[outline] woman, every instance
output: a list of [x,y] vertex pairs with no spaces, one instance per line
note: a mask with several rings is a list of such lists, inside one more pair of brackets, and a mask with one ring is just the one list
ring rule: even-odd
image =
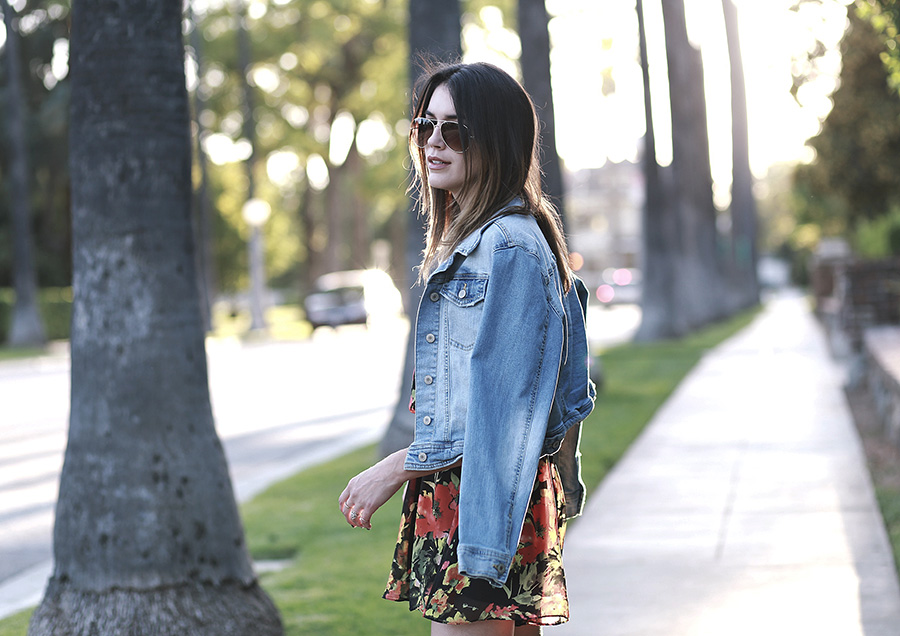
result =
[[480,63],[440,66],[424,78],[410,132],[410,150],[416,169],[421,205],[428,218],[427,244],[419,275],[425,287],[415,326],[416,367],[412,408],[416,415],[415,442],[353,478],[338,499],[341,509],[351,526],[370,528],[372,515],[408,480],[403,518],[385,599],[406,601],[432,621],[432,634],[477,634],[529,636],[540,633],[540,626],[564,622],[569,618],[561,554],[565,519],[580,513],[584,491],[578,473],[577,426],[593,408],[594,391],[588,376],[584,313],[587,293],[571,271],[558,213],[541,193],[536,115],[529,96],[513,78],[494,66]]

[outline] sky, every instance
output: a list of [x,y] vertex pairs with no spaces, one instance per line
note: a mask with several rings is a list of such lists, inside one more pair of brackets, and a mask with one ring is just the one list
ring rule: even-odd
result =
[[[634,0],[548,0],[552,49],[551,58],[558,149],[569,169],[600,167],[607,161],[637,160],[645,130],[641,71],[638,59],[638,29]],[[771,164],[812,160],[812,153],[804,142],[819,131],[820,120],[831,110],[830,94],[834,90],[841,62],[837,47],[846,26],[846,1],[826,0],[823,6],[803,5],[800,11],[789,11],[795,0],[737,0],[748,101],[751,170],[761,179]],[[703,54],[711,148],[711,160],[717,203],[726,206],[731,179],[731,132],[730,71],[720,0],[686,0],[689,37]],[[668,107],[668,86],[665,74],[665,53],[660,0],[644,0],[658,158],[663,165],[671,162],[671,130]],[[821,63],[822,74],[798,93],[800,104],[791,96],[793,58],[803,54],[818,37],[831,51]],[[469,59],[497,56],[475,36],[466,39]],[[605,71],[614,82],[614,91],[608,81],[604,95],[602,76]],[[488,26],[499,17],[481,15]]]

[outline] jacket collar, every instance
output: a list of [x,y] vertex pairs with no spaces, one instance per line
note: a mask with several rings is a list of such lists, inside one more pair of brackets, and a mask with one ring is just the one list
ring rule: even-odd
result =
[[463,258],[469,255],[479,244],[484,233],[487,228],[511,210],[524,207],[524,203],[521,197],[515,197],[502,207],[485,223],[477,230],[473,232],[460,242],[449,257],[439,264],[431,274],[429,279],[449,269],[457,255],[461,255]]

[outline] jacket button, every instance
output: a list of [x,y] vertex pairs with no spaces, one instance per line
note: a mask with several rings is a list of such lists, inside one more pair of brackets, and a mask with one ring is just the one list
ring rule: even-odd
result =
[[458,292],[458,296],[461,300],[462,299],[466,297],[466,291],[467,290],[463,289]]
[[438,301],[439,297],[439,294],[436,292],[432,292],[429,297],[431,301],[435,301],[434,302]]
[[418,460],[421,462],[425,462],[427,459],[427,454],[424,452],[420,452],[418,455]]
[[429,416],[424,416],[423,419],[423,424],[426,425],[426,426],[431,424],[432,420],[433,419]]
[[433,377],[429,375],[427,375],[424,377],[424,381],[426,385],[429,385],[433,383]]
[[430,333],[428,334],[427,334],[425,338],[428,343],[432,343],[435,342],[435,338],[434,334]]

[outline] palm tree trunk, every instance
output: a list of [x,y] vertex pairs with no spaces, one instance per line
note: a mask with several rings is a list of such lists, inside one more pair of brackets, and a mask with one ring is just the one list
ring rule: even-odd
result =
[[203,330],[196,283],[190,212],[191,187],[188,96],[185,90],[181,0],[79,0],[72,12],[70,161],[72,196],[74,295],[71,343],[71,414],[54,531],[54,572],[29,628],[31,636],[107,634],[279,635],[283,632],[276,608],[258,585],[249,558],[222,447],[216,435],[210,406]]
[[702,63],[700,53],[688,41],[683,0],[662,0],[664,21],[672,122],[674,198],[673,204],[678,213],[681,241],[677,251],[676,276],[673,287],[674,309],[689,329],[694,329],[725,315],[717,239],[716,213],[712,198],[712,184]]
[[[434,56],[446,59],[460,58],[462,54],[461,33],[461,15],[460,0],[445,0],[441,2],[432,2],[428,0],[409,0],[410,83],[414,90],[420,71],[419,63],[422,56]],[[415,365],[414,329],[411,325],[407,345],[400,394],[392,419],[379,447],[380,452],[385,455],[407,446],[413,441],[415,426],[415,419],[408,409],[408,398]],[[399,287],[403,292],[405,310],[411,321],[415,320],[417,303],[422,287],[416,284],[412,268],[418,263],[425,246],[425,230],[422,219],[418,215],[415,203],[411,202],[408,213],[405,278],[398,281]]]
[[347,191],[349,187],[347,171],[345,164],[336,165],[326,160],[329,177],[329,182],[323,193],[327,231],[327,241],[324,257],[326,272],[332,272],[347,269]]
[[673,308],[673,281],[675,252],[680,241],[675,210],[668,204],[670,200],[656,156],[655,132],[652,116],[649,65],[642,0],[637,0],[636,10],[638,17],[640,58],[642,69],[646,131],[644,142],[643,168],[645,179],[645,197],[642,222],[643,252],[643,290],[641,304],[641,324],[634,338],[639,341],[650,341],[673,337],[687,330]]
[[[244,0],[237,0],[238,4],[236,14],[238,18],[237,41],[238,64],[241,70],[243,126],[243,135],[250,145],[250,155],[244,163],[247,184],[245,202],[249,202],[256,196],[255,179],[255,171],[257,155],[256,122],[254,112],[253,92],[248,79],[252,64],[252,55],[249,31],[248,1]],[[250,230],[250,238],[248,242],[248,261],[250,269],[250,288],[249,292],[251,321],[250,330],[265,330],[267,326],[265,317],[263,292],[265,285],[265,252],[263,227],[253,226]]]
[[37,276],[35,268],[33,242],[30,226],[31,211],[30,206],[29,170],[25,132],[24,96],[21,72],[20,45],[17,16],[6,0],[0,0],[6,31],[6,54],[8,77],[7,129],[10,141],[11,166],[10,183],[10,207],[12,222],[14,263],[13,281],[16,297],[7,342],[11,346],[41,346],[47,341],[39,310]]
[[306,252],[306,257],[303,262],[303,266],[299,271],[298,279],[301,291],[304,295],[313,290],[315,280],[323,271],[320,263],[321,257],[316,236],[317,221],[316,216],[316,210],[322,194],[312,188],[304,172],[302,177],[303,185],[301,198],[297,210],[297,218],[302,231],[303,240]]
[[550,41],[548,27],[549,18],[544,0],[518,0],[518,28],[521,41],[528,44],[523,46],[520,60],[524,86],[532,98],[536,106],[541,126],[541,143],[543,182],[544,190],[562,214],[564,210],[564,189],[560,159],[556,147],[555,122],[550,67]]
[[[351,261],[350,268],[366,268],[373,265],[371,256],[372,234],[369,207],[360,192],[359,186],[355,186],[348,192],[349,196],[348,207],[351,213],[352,222],[351,231],[352,235],[350,257]],[[349,178],[353,184],[361,184],[366,166],[363,160],[354,142],[345,161]]]
[[213,220],[213,211],[209,195],[208,162],[202,143],[205,133],[201,115],[207,105],[200,86],[204,72],[203,37],[189,2],[188,7],[188,18],[193,24],[190,36],[190,42],[194,52],[197,68],[198,81],[193,96],[193,118],[196,129],[196,142],[194,146],[200,179],[194,195],[194,220],[196,255],[201,304],[205,329],[208,332],[212,330],[212,310],[216,291],[216,279],[213,255],[214,251],[214,238],[212,234]]
[[749,158],[749,140],[746,93],[739,33],[738,11],[732,0],[722,0],[730,61],[732,95],[733,176],[731,209],[732,217],[733,264],[737,278],[739,307],[747,307],[759,303],[759,285],[756,272],[757,256],[757,220],[755,199],[753,193],[753,181]]

